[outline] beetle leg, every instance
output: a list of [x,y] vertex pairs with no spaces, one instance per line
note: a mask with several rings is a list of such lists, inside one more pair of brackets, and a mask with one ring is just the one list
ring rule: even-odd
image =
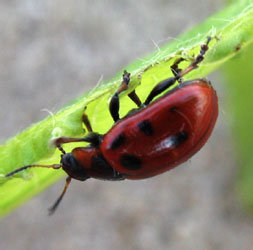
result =
[[182,70],[178,68],[178,64],[184,60],[183,58],[178,58],[175,62],[171,67],[172,72],[174,75],[174,77],[169,78],[162,81],[157,84],[152,90],[148,96],[144,103],[144,105],[148,105],[156,96],[160,94],[165,90],[170,87],[177,81],[182,82],[182,77],[191,71],[197,68],[199,63],[204,59],[205,54],[208,49],[208,45],[211,40],[211,37],[207,37],[207,40],[205,44],[201,45],[201,49],[199,54],[195,59],[186,69]]
[[165,90],[173,85],[179,78],[177,80],[177,77],[173,77],[166,79],[158,83],[152,90],[148,96],[144,103],[144,105],[148,105],[154,98]]
[[83,115],[82,116],[82,120],[84,124],[88,131],[89,132],[93,132],[92,127],[88,118],[87,114],[85,112],[87,107],[85,106]]
[[[185,60],[185,59],[181,57],[177,59],[171,67],[170,67],[172,72],[175,77],[179,76],[177,75],[183,70],[179,68],[178,67],[178,66],[181,62]],[[178,81],[180,83],[182,82],[182,78],[179,78]]]
[[204,56],[206,52],[209,48],[208,45],[210,42],[212,38],[209,36],[208,38],[207,36],[207,40],[206,43],[201,45],[201,49],[199,53],[191,64],[184,70],[179,72],[178,77],[180,78],[191,71],[197,68],[199,63],[204,60]]
[[100,145],[102,139],[102,135],[99,134],[94,132],[91,132],[86,135],[86,136],[82,138],[78,138],[62,137],[57,138],[53,140],[53,145],[56,147],[64,154],[66,153],[63,149],[61,145],[66,143],[81,142],[86,142],[91,143],[92,146],[97,147]]
[[138,96],[137,95],[134,89],[132,92],[128,94],[128,97],[139,107],[141,107],[142,103]]
[[183,70],[178,68],[179,63],[185,60],[185,59],[181,57],[179,58],[178,58],[170,68],[174,76],[174,77],[169,78],[162,81],[157,84],[152,90],[149,94],[147,98],[144,103],[146,105],[148,105],[154,98],[165,90],[170,87],[177,81],[180,83],[182,82],[182,78],[183,77],[179,76],[182,71]]
[[[128,85],[130,81],[130,73],[129,73],[125,70],[123,74],[123,78],[122,82],[120,86],[116,92],[111,99],[109,107],[110,112],[114,122],[116,122],[120,119],[119,116],[119,94],[124,91],[128,89]],[[142,103],[141,101],[134,90],[132,92],[128,94],[128,97],[139,107],[141,107]]]
[[123,74],[123,78],[122,82],[120,86],[116,92],[111,99],[109,106],[109,110],[114,121],[115,122],[119,120],[119,94],[125,90],[129,89],[128,88],[128,85],[130,81],[130,73],[129,73],[125,70]]

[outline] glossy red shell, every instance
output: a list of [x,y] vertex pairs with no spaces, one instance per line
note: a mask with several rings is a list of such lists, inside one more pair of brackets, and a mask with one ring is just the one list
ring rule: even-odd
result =
[[[108,162],[116,171],[129,175],[128,179],[141,179],[157,175],[169,170],[188,160],[191,157],[206,143],[213,129],[217,119],[218,113],[218,102],[216,93],[208,81],[200,78],[195,80],[186,82],[182,84],[158,99],[151,104],[134,114],[122,119],[113,126],[103,138],[103,141],[100,147],[103,155]],[[122,164],[122,157],[126,154],[136,156],[140,161],[140,168],[136,169],[127,169]],[[152,127],[153,135],[146,135],[139,129],[138,124],[147,120]],[[119,147],[113,149],[112,144],[118,136],[123,135],[125,139]]]

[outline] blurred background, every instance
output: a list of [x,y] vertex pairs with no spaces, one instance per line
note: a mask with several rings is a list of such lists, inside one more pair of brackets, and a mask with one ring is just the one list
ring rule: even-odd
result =
[[[61,205],[53,217],[47,217],[47,209],[55,200],[62,190],[65,180],[61,181],[28,202],[0,221],[0,249],[38,250],[51,249],[209,249],[253,249],[253,219],[246,214],[239,204],[235,194],[235,184],[238,165],[231,129],[231,117],[226,108],[228,91],[221,76],[216,72],[208,77],[212,82],[218,93],[220,102],[220,115],[215,129],[211,138],[203,149],[189,161],[181,166],[160,176],[141,181],[107,182],[91,180],[84,183],[73,181]],[[170,0],[122,1],[112,0],[102,1],[39,0],[35,1],[1,0],[0,6],[0,143],[33,123],[48,116],[48,111],[54,112],[76,97],[95,86],[102,75],[105,80],[114,75],[128,64],[156,49],[155,44],[161,46],[202,21],[225,6],[225,0],[188,0],[174,1]]]

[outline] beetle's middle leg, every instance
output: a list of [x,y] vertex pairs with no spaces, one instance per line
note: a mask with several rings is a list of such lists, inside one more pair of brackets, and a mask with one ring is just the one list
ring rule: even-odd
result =
[[[119,94],[124,91],[128,89],[128,85],[130,81],[130,73],[129,73],[125,70],[123,74],[123,79],[121,84],[116,92],[112,97],[110,101],[109,108],[110,113],[114,121],[115,122],[116,122],[120,119],[119,114],[119,106],[120,108],[119,101]],[[128,94],[128,96],[139,108],[142,104],[139,98],[135,92],[135,90],[132,91],[132,92]]]

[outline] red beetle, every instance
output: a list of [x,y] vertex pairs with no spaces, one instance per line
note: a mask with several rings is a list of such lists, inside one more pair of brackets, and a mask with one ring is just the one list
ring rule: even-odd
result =
[[[211,83],[204,79],[199,79],[183,82],[182,77],[189,72],[198,67],[198,65],[204,58],[204,54],[208,49],[208,45],[211,39],[209,36],[207,42],[201,46],[200,53],[190,65],[184,70],[178,68],[179,63],[185,59],[179,58],[171,67],[174,77],[166,79],[156,85],[150,93],[143,104],[133,90],[128,96],[137,104],[138,108],[130,111],[125,117],[119,119],[119,93],[127,89],[130,79],[130,74],[125,71],[123,75],[123,80],[119,88],[113,96],[110,102],[110,112],[115,123],[109,131],[103,135],[93,132],[91,125],[85,112],[82,119],[89,133],[83,138],[72,138],[60,137],[54,141],[55,145],[62,153],[60,164],[48,165],[28,165],[14,171],[6,175],[6,178],[22,170],[33,167],[44,167],[57,169],[62,168],[68,175],[63,192],[55,203],[50,209],[50,213],[53,213],[59,204],[72,178],[83,181],[89,178],[93,178],[107,180],[142,179],[157,175],[169,170],[188,160],[192,156],[206,143],[214,127],[218,114],[218,102],[215,90],[212,88]],[[71,153],[66,153],[61,145],[65,143],[82,141],[89,142],[89,146],[74,148]],[[167,91],[164,95],[151,102],[155,97],[173,85],[177,80],[180,84],[171,90]]]

